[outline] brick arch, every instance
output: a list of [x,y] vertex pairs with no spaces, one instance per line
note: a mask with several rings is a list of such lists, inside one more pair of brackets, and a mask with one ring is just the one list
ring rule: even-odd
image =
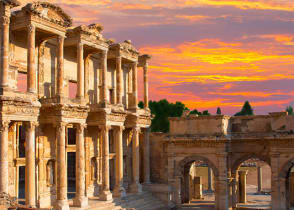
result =
[[187,164],[191,164],[195,161],[202,161],[208,164],[208,166],[212,168],[214,175],[216,178],[219,174],[219,173],[218,169],[212,161],[208,158],[203,156],[198,156],[199,155],[195,156],[190,156],[186,157],[178,163],[175,169],[176,175],[182,177],[184,175]]
[[282,178],[286,179],[287,177],[288,179],[289,171],[293,166],[294,168],[294,157],[293,157],[287,161],[282,167],[279,173],[279,177]]
[[232,166],[232,173],[235,173],[243,162],[248,160],[251,159],[259,159],[257,160],[262,161],[266,163],[271,167],[271,163],[270,158],[269,156],[261,155],[254,153],[249,153],[251,154],[247,154],[241,157],[234,162]]

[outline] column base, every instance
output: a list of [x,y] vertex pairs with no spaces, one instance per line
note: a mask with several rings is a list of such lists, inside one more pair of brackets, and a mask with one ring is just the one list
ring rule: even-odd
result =
[[88,206],[88,198],[84,196],[83,197],[79,197],[74,199],[73,201],[73,205],[76,207],[84,207]]
[[68,200],[57,200],[56,202],[55,209],[58,210],[70,210],[69,207],[69,205]]
[[102,191],[102,192],[99,197],[100,199],[100,200],[104,201],[108,201],[112,200],[112,193],[109,191]]
[[126,192],[124,188],[122,187],[115,187],[114,191],[113,192],[113,197],[117,197],[121,198],[126,197]]
[[132,183],[129,188],[131,193],[141,193],[142,191],[142,185],[138,183]]

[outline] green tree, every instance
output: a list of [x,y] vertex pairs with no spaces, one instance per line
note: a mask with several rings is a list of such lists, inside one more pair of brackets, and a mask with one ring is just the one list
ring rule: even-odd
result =
[[138,103],[138,107],[142,109],[144,108],[144,104],[143,101],[141,101]]
[[220,106],[219,108],[218,106],[216,114],[219,115],[221,115],[222,114]]
[[235,114],[235,116],[243,116],[250,115],[254,115],[254,112],[249,102],[247,101],[246,101],[243,106],[241,111]]
[[196,115],[203,116],[204,115],[209,116],[210,114],[208,110],[204,110],[203,112],[200,112],[196,109],[195,109],[191,111],[189,115],[194,114],[198,114]]
[[292,106],[288,106],[286,109],[286,110],[288,113],[288,115],[294,115],[293,108]]
[[182,116],[183,112],[183,111],[188,109],[183,103],[179,102],[173,103],[169,103],[165,98],[164,100],[156,101],[149,101],[149,107],[151,111],[151,114],[155,116],[152,120],[151,129],[152,132],[169,132],[169,123],[168,118],[171,117],[178,117]]

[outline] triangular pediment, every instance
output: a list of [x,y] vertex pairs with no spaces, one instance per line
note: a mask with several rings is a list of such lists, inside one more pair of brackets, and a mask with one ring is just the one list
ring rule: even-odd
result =
[[72,18],[63,11],[59,6],[46,2],[33,2],[35,3],[30,3],[23,7],[23,10],[39,17],[46,20],[60,25],[64,27],[70,27],[72,24]]

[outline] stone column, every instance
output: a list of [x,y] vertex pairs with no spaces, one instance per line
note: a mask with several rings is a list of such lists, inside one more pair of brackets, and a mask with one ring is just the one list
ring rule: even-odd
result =
[[102,96],[102,103],[108,104],[109,102],[107,94],[108,92],[107,84],[106,80],[107,74],[107,51],[102,51],[101,57],[101,61],[102,77],[102,94],[101,92]]
[[79,124],[76,128],[76,195],[74,201],[74,206],[83,207],[87,206],[88,204],[88,200],[85,196],[85,151],[84,128],[87,126],[83,124]]
[[121,67],[122,63],[122,58],[123,57],[119,56],[117,57],[116,58],[116,73],[117,89],[117,102],[118,104],[122,104],[123,87],[122,84],[123,86],[122,80],[123,82],[122,65]]
[[77,48],[77,82],[77,98],[82,99],[84,98],[84,47],[82,43],[80,42],[79,41]]
[[1,79],[2,77],[1,83],[1,87],[4,88],[8,86],[8,81],[9,61],[9,34],[10,14],[10,8],[8,9],[7,10],[5,5],[2,5],[1,9],[5,11],[2,11],[1,24],[1,48],[1,70],[2,68],[1,75]]
[[133,99],[133,103],[132,108],[137,108],[138,104],[138,94],[137,81],[138,83],[137,78],[137,62],[134,62],[132,65],[132,81],[133,79],[132,83]]
[[257,191],[260,195],[262,191],[262,170],[261,166],[258,166],[257,169],[257,173],[258,183],[258,187]]
[[28,27],[28,42],[27,51],[28,49],[27,58],[27,91],[32,93],[36,93],[36,78],[35,59],[35,36],[36,28],[34,25],[30,24]]
[[290,199],[289,197],[290,203],[290,207],[293,207],[294,205],[294,172],[290,172],[289,181],[289,193],[290,191],[289,195]]
[[203,199],[202,192],[202,177],[194,177],[194,181],[195,193],[195,199]]
[[247,171],[239,171],[239,194],[240,192],[239,199],[239,203],[245,203],[247,202],[246,197],[246,179]]
[[27,122],[29,123],[26,123],[26,136],[25,157],[25,161],[26,165],[25,170],[25,196],[26,202],[25,200],[26,205],[34,207],[36,206],[36,191],[35,178],[36,170],[35,163],[36,159],[35,152],[35,129],[36,123],[31,122]]
[[236,175],[235,174],[231,176],[233,177],[232,180],[232,208],[235,209],[237,208],[237,193],[238,189],[237,185],[238,183],[236,179]]
[[8,175],[9,174],[8,167],[8,135],[9,125],[9,121],[2,121],[0,125],[1,125],[0,130],[1,133],[0,138],[1,136],[0,143],[0,192],[3,192],[8,193],[8,184],[9,180]]
[[114,192],[114,196],[117,197],[124,197],[125,195],[125,191],[123,187],[123,131],[124,127],[120,126],[115,128],[116,144],[115,143],[116,149],[116,160],[115,158],[116,164],[116,171],[115,169],[116,175],[115,180],[116,180]]
[[85,59],[84,69],[85,73],[84,91],[84,95],[88,102],[89,98],[89,93],[88,95],[89,87],[89,63],[91,55],[90,53]]
[[63,86],[64,72],[64,37],[62,36],[58,36],[57,41],[58,39],[57,61],[57,95],[59,96],[63,96],[64,94]]
[[209,192],[213,192],[212,182],[213,180],[212,181],[213,177],[213,173],[212,168],[208,166],[208,190]]
[[143,163],[144,169],[144,183],[146,184],[150,183],[150,137],[149,139],[150,133],[150,127],[148,128],[146,128],[144,134],[144,165]]
[[140,156],[139,155],[139,135],[140,129],[139,127],[136,127],[134,128],[133,129],[132,149],[132,168],[133,172],[132,177],[132,183],[130,186],[130,191],[134,193],[142,192],[141,186],[139,182],[139,176],[140,178],[139,171],[140,171],[139,160]]
[[149,106],[149,99],[148,84],[148,64],[146,63],[143,68],[144,80],[144,107],[146,110]]
[[109,158],[109,131],[110,127],[108,126],[100,126],[102,142],[102,159],[103,157],[102,164],[103,171],[102,176],[102,192],[100,196],[100,199],[106,201],[110,200],[112,199],[112,195],[110,191],[110,177]]
[[66,153],[65,148],[66,134],[65,136],[66,130],[66,124],[62,122],[57,125],[56,129],[56,133],[57,157],[57,197],[56,204],[55,208],[58,210],[69,210],[69,206],[67,198],[67,172]]

